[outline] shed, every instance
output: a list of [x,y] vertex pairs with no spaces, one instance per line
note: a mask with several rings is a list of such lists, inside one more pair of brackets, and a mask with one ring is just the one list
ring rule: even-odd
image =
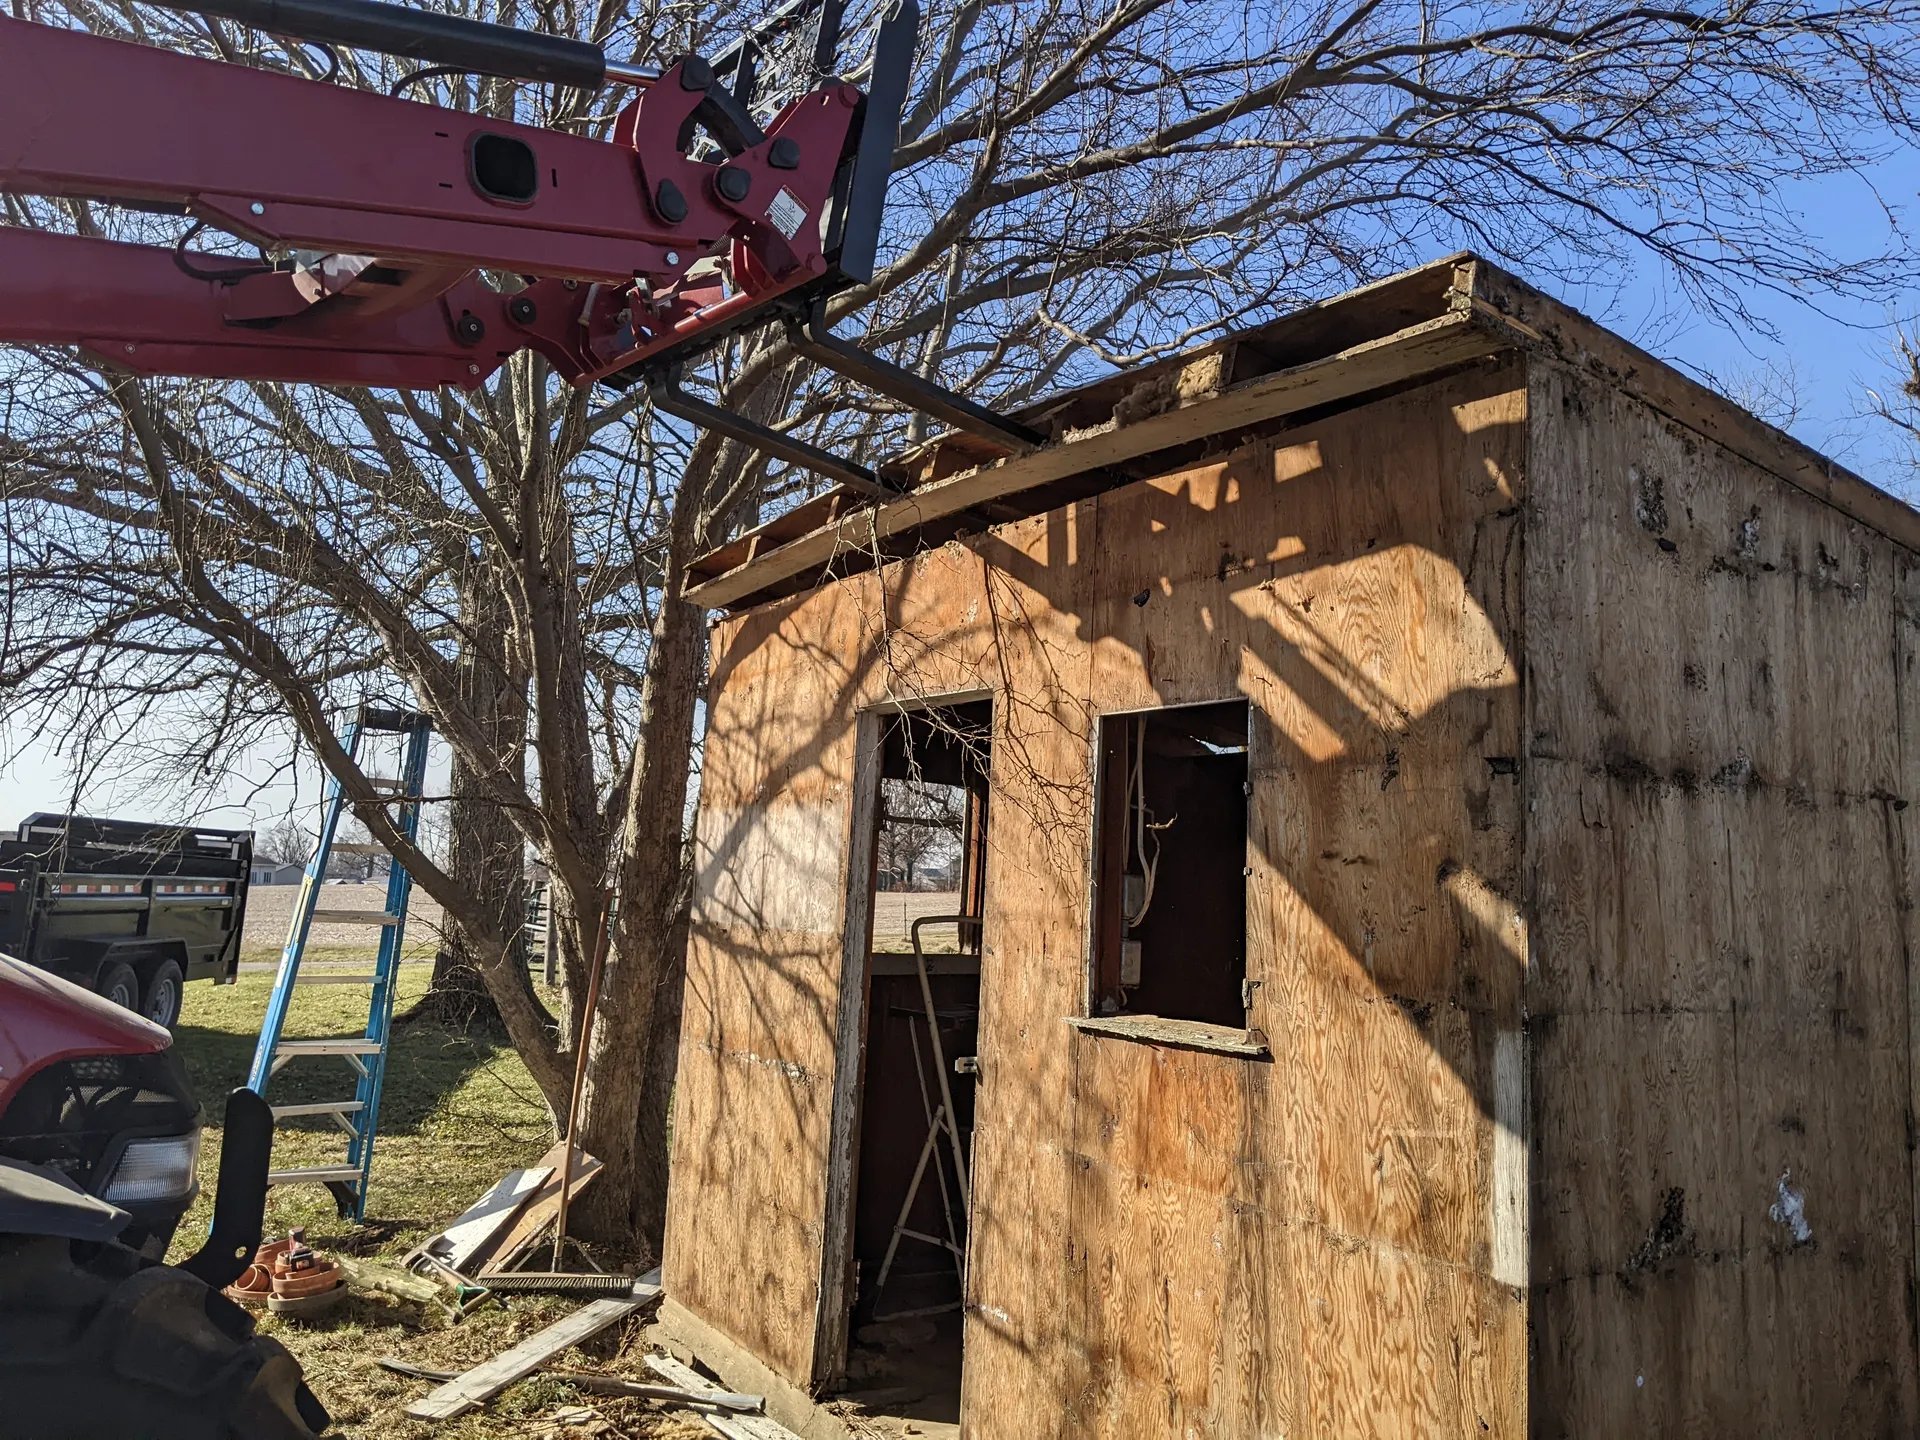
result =
[[[912,493],[878,503],[836,491],[700,561],[692,596],[716,609],[665,1268],[667,1329],[806,1433],[831,1433],[803,1398],[837,1391],[973,1438],[1916,1434],[1914,795],[1920,788],[1920,516],[1868,484],[1482,259],[1460,255],[1029,410],[1051,442],[1021,454],[950,436],[905,459]],[[876,930],[876,855],[901,805],[941,802],[956,891]],[[907,931],[943,909],[969,921],[922,925],[925,991]]]

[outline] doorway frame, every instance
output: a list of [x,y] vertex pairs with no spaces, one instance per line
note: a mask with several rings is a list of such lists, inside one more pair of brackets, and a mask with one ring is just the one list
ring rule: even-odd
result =
[[[1001,698],[991,688],[970,688],[940,694],[889,699],[858,710],[855,722],[855,755],[844,885],[844,914],[835,1034],[835,1064],[831,1098],[821,1270],[817,1291],[812,1382],[816,1392],[845,1372],[855,1294],[853,1279],[857,1176],[866,1064],[872,927],[885,723],[891,716],[985,701],[993,708],[989,745],[997,736]],[[984,1013],[984,902],[981,946]]]

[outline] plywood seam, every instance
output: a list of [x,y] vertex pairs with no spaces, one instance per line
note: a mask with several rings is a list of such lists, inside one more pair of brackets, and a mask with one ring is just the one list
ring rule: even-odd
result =
[[[1909,1315],[1920,1315],[1920,1159],[1912,1139],[1920,1125],[1920,1003],[1913,951],[1914,897],[1909,888],[1914,871],[1908,844],[1907,824],[1901,811],[1888,807],[1889,836],[1897,845],[1896,899],[1902,906],[1900,941],[1907,982],[1908,1143],[1906,1150],[1912,1206],[1913,1248],[1909,1258]],[[1896,782],[1904,788],[1911,773],[1907,731],[1911,694],[1904,664],[1909,648],[1903,626],[1910,623],[1902,603],[1903,582],[1911,577],[1912,570],[1896,563],[1890,595],[1891,647],[1895,709]],[[1920,1325],[1912,1326],[1916,1367],[1920,1369]]]

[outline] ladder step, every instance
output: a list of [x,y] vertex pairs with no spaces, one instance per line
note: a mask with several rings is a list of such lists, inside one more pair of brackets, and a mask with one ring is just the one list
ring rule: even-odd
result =
[[338,924],[351,924],[356,923],[383,926],[391,926],[399,923],[401,917],[379,911],[352,909],[316,909],[311,917],[315,923]]
[[268,1181],[269,1185],[311,1183],[322,1183],[332,1181],[358,1181],[361,1177],[360,1167],[341,1165],[297,1168],[269,1172]]
[[320,972],[309,973],[303,971],[296,976],[296,983],[302,985],[369,985],[377,983],[381,977],[375,974]]
[[275,1121],[286,1118],[323,1115],[345,1115],[361,1112],[365,1107],[364,1102],[359,1100],[298,1103],[271,1107]]
[[383,1049],[381,1043],[362,1037],[339,1037],[323,1039],[282,1040],[275,1047],[275,1057],[306,1056],[310,1055],[329,1056],[348,1056],[379,1055]]
[[388,853],[385,846],[375,841],[337,841],[332,845],[330,853],[336,855],[359,856],[384,856]]

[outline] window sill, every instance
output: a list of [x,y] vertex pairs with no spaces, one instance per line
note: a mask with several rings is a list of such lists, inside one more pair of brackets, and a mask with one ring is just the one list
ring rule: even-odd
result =
[[1114,1037],[1144,1043],[1200,1050],[1248,1058],[1267,1058],[1271,1053],[1263,1032],[1193,1021],[1142,1015],[1116,1015],[1100,1017],[1068,1016],[1067,1023],[1081,1033]]

